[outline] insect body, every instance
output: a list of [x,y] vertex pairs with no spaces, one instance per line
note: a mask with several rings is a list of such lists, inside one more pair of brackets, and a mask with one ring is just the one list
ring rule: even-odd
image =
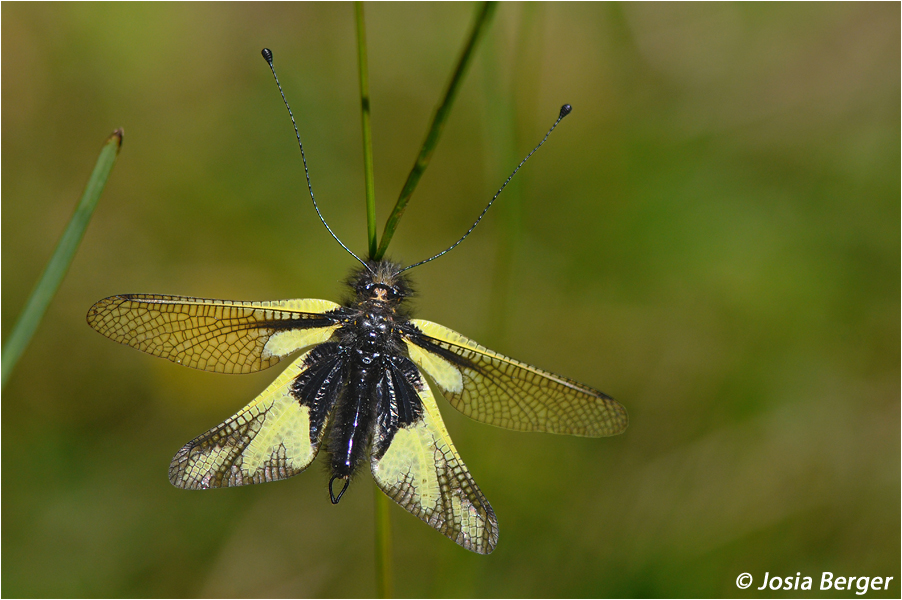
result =
[[[435,386],[455,408],[478,421],[517,430],[605,436],[623,432],[628,420],[624,407],[601,392],[495,353],[437,323],[409,318],[403,307],[410,288],[398,265],[385,261],[359,269],[349,281],[356,297],[344,306],[324,300],[293,300],[269,302],[238,302],[160,295],[118,295],[100,301],[88,311],[88,324],[109,338],[186,366],[222,373],[248,373],[271,367],[285,356],[300,351],[300,356],[256,399],[231,418],[185,445],[174,457],[169,470],[170,483],[184,489],[200,489],[250,484],[285,479],[310,466],[322,445],[331,456],[330,496],[337,504],[350,479],[367,457],[377,485],[400,505],[465,548],[480,553],[492,552],[499,536],[495,514],[459,456],[443,424],[432,390]],[[337,495],[332,487],[335,480],[344,480]]]
[[[437,258],[461,243],[504,189],[503,185],[468,232],[447,250],[406,268],[388,261],[362,261],[340,242],[320,214],[307,177],[316,212],[335,239],[363,265],[348,279],[353,298],[343,305],[324,300],[305,299],[263,302],[242,302],[146,294],[112,296],[96,303],[87,314],[88,325],[111,339],[188,367],[222,373],[247,373],[266,369],[295,352],[300,355],[252,402],[229,419],[186,444],[173,458],[168,472],[171,483],[178,488],[199,489],[244,485],[288,478],[308,468],[322,447],[331,456],[329,494],[337,505],[354,474],[367,459],[377,486],[397,503],[463,547],[478,553],[491,553],[499,539],[496,516],[461,459],[444,426],[433,394],[438,391],[458,410],[478,421],[511,429],[599,437],[621,433],[628,425],[627,411],[620,404],[595,389],[500,355],[445,327],[429,321],[410,318],[404,304],[411,290],[404,271]],[[571,111],[565,104],[554,126]],[[545,142],[553,127],[519,167]],[[262,51],[272,68],[272,52]]]

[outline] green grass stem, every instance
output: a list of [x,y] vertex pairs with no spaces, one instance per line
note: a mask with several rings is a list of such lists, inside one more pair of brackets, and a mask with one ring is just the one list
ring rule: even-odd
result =
[[386,223],[378,248],[373,258],[378,260],[383,257],[409,200],[429,162],[438,142],[456,96],[479,39],[495,10],[495,2],[485,2],[479,8],[468,38],[446,90],[443,98],[436,111],[420,152]]
[[375,545],[377,594],[379,598],[390,598],[394,597],[393,588],[392,548],[391,539],[391,500],[374,484],[375,502]]
[[80,201],[39,280],[32,292],[2,349],[2,379],[0,387],[4,386],[40,323],[48,306],[56,292],[68,269],[89,222],[115,162],[122,144],[123,131],[118,128],[107,140],[100,154]]
[[368,74],[365,26],[362,1],[354,2],[356,22],[361,108],[366,203],[368,250],[368,255],[371,259],[375,257],[377,250],[377,242],[374,173],[374,167],[370,118],[370,99],[368,85]]
[[[376,254],[377,246],[374,174],[368,81],[367,53],[363,4],[360,0],[354,3],[356,23],[361,108],[366,204],[368,247],[368,255],[372,260]],[[377,596],[381,598],[393,598],[393,572],[391,542],[391,525],[389,499],[374,485],[375,501],[375,561]]]

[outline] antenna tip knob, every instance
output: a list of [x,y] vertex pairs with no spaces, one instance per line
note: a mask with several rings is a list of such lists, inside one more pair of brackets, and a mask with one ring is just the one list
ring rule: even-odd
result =
[[561,119],[568,115],[572,110],[572,106],[569,104],[565,104],[561,107],[560,112],[559,119]]
[[261,53],[265,60],[271,65],[272,65],[273,59],[273,55],[271,50],[267,48],[263,48]]

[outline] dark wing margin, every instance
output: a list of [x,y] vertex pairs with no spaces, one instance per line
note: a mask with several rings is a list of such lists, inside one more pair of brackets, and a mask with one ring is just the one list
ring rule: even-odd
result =
[[[414,413],[415,420],[386,432],[387,423],[377,421],[371,458],[371,471],[379,488],[402,507],[466,549],[481,554],[491,553],[498,542],[498,524],[494,512],[458,454],[445,427],[429,386],[409,360],[400,356],[394,363],[407,361],[407,365],[394,365],[388,369],[383,392],[403,396],[415,394],[421,404]],[[387,441],[387,446],[380,444],[381,439]]]
[[245,485],[285,479],[303,471],[315,458],[320,446],[331,407],[343,382],[343,364],[328,343],[306,352],[292,363],[283,373],[246,407],[220,425],[199,436],[181,448],[172,460],[169,471],[170,483],[184,489],[202,489]]
[[623,406],[598,390],[496,353],[441,325],[423,320],[415,319],[410,322],[417,329],[405,337],[411,359],[434,380],[450,404],[466,415],[478,421],[505,428],[524,431],[540,431],[590,437],[610,436],[622,433],[628,425],[628,414]]
[[320,343],[328,339],[338,325],[337,315],[327,314],[341,307],[329,301],[311,299],[262,302],[244,302],[162,295],[129,294],[109,297],[94,304],[87,314],[87,323],[100,333],[114,340],[145,352],[192,368],[223,373],[250,373],[271,367],[284,356],[301,348]]

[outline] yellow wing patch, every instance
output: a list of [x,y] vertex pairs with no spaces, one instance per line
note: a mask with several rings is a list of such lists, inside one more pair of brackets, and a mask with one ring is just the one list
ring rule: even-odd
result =
[[459,369],[445,359],[418,346],[405,337],[405,341],[410,358],[438,384],[440,388],[447,391],[459,393],[463,391],[463,378]]
[[371,467],[374,478],[379,488],[404,508],[464,548],[482,554],[491,553],[498,541],[498,525],[494,512],[470,474],[457,452],[443,423],[431,390],[424,381],[419,381],[418,394],[424,408],[421,420],[396,432],[389,447],[381,458],[372,457]]
[[[510,429],[526,431],[540,431],[590,437],[610,436],[623,432],[629,423],[626,409],[616,401],[599,391],[566,378],[528,365],[492,351],[448,328],[426,320],[412,319],[412,323],[426,336],[426,341],[455,357],[455,363],[421,346],[410,353],[411,359],[437,383],[452,406],[477,421]],[[449,373],[449,366],[460,374],[463,384],[459,386]],[[417,345],[406,339],[408,348]]]
[[185,445],[175,456],[170,466],[169,477],[174,486],[187,489],[200,489],[244,485],[284,479],[303,471],[315,458],[322,435],[311,442],[309,409],[290,393],[291,384],[305,369],[306,352],[296,360],[252,402],[231,418]]
[[203,370],[226,373],[247,373],[265,369],[279,362],[280,358],[296,350],[328,339],[339,325],[323,314],[338,308],[338,304],[323,300],[305,299],[259,302],[244,302],[161,295],[121,295],[107,298],[96,303],[88,312],[87,319],[90,326],[105,336],[153,355],[187,366]]
[[263,347],[261,358],[281,357],[300,349],[325,342],[332,336],[337,326],[306,329],[296,329],[278,332],[272,335]]

